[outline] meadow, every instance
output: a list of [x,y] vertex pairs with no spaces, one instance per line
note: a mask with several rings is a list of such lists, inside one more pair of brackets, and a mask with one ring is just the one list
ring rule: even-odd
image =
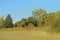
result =
[[60,1],[56,0],[57,1],[53,0],[49,0],[45,1],[41,0],[0,0],[0,40],[60,40],[60,4],[59,6]]
[[9,29],[6,28],[4,29],[0,29],[0,40],[60,40],[60,34],[50,34],[42,30],[35,29],[33,30],[27,30],[23,28],[7,28]]

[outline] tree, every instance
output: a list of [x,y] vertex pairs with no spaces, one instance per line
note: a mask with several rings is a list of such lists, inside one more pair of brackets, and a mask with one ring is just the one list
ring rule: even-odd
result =
[[18,27],[25,27],[27,25],[26,18],[22,18],[21,20],[15,23],[15,26]]
[[38,23],[36,19],[32,17],[28,17],[27,21],[29,25],[31,22],[34,26],[38,26]]
[[32,11],[32,18],[33,16],[36,20],[37,19],[39,26],[41,24],[45,24],[46,15],[46,11],[43,9],[39,8]]
[[52,22],[51,29],[52,32],[60,32],[60,11],[58,11],[54,13],[56,13],[56,15],[55,20]]
[[22,20],[18,22],[15,23],[15,26],[18,27],[25,27],[29,25],[30,24],[34,25],[35,26],[39,25],[36,23],[38,23],[33,17],[29,17],[26,19],[27,18],[22,18]]
[[12,28],[13,27],[13,23],[11,22],[13,22],[11,17],[10,14],[9,13],[4,21],[4,22],[3,26],[7,28]]
[[4,21],[3,17],[0,17],[0,27],[1,29]]
[[26,26],[25,22],[26,24],[26,18],[22,18],[21,22],[20,20],[22,27],[25,27]]
[[54,21],[56,17],[56,13],[54,12],[50,12],[52,13],[48,13],[47,16],[45,25],[47,26],[51,26],[53,21]]

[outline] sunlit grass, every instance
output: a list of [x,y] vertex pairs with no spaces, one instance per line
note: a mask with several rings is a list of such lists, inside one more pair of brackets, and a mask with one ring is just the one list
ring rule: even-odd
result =
[[27,30],[24,28],[7,28],[9,29],[5,28],[7,29],[0,29],[0,40],[60,40],[60,34],[53,35],[52,33],[52,35],[48,33],[43,30],[36,29],[36,28],[32,30],[33,29],[29,30],[31,29]]

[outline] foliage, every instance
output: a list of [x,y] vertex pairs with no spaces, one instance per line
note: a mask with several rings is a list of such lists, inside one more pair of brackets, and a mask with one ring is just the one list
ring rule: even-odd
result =
[[10,15],[9,13],[4,21],[3,27],[8,28],[12,28],[13,26],[12,20]]
[[[13,22],[10,14],[9,13],[5,19],[4,20],[1,16],[0,19],[0,29],[1,27],[4,28],[10,28],[15,27],[13,26],[18,27],[22,27],[25,28],[23,27],[29,28],[34,27],[32,28],[37,27],[44,29],[45,28],[46,29],[50,29],[49,32],[51,29],[51,33],[52,31],[59,32],[60,32],[60,10],[56,12],[45,13],[47,12],[43,9],[39,8],[37,9],[36,9],[32,11],[32,15],[27,18],[22,18],[20,21],[16,22],[14,26],[13,25]],[[44,26],[46,27],[43,27]]]
[[1,29],[4,21],[3,17],[0,17],[0,27]]
[[28,17],[27,22],[30,23],[31,23],[35,26],[39,25],[36,23],[38,23],[36,19],[32,17]]
[[56,16],[55,20],[54,20],[52,25],[51,26],[51,31],[54,32],[52,31],[59,32],[60,32],[60,11],[58,11],[56,12]]
[[48,13],[47,16],[45,25],[47,26],[51,26],[53,21],[54,21],[56,17],[56,13],[54,12],[50,12],[52,13]]
[[46,11],[43,9],[39,8],[32,11],[32,15],[36,20],[37,18],[38,24],[38,26],[40,26],[44,24],[45,24],[46,16]]
[[31,23],[35,26],[37,26],[37,22],[34,18],[30,17],[26,18],[28,19],[24,18],[19,22],[18,22],[15,24],[19,27],[20,26],[21,27],[25,27],[29,25]]
[[26,18],[22,18],[21,21],[15,23],[15,26],[18,27],[25,27],[27,25]]

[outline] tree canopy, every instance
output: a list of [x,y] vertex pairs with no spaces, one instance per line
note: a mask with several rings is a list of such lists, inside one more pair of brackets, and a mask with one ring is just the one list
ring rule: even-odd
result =
[[4,22],[3,26],[7,28],[12,28],[13,26],[13,22],[11,17],[10,14],[8,14],[4,21]]

